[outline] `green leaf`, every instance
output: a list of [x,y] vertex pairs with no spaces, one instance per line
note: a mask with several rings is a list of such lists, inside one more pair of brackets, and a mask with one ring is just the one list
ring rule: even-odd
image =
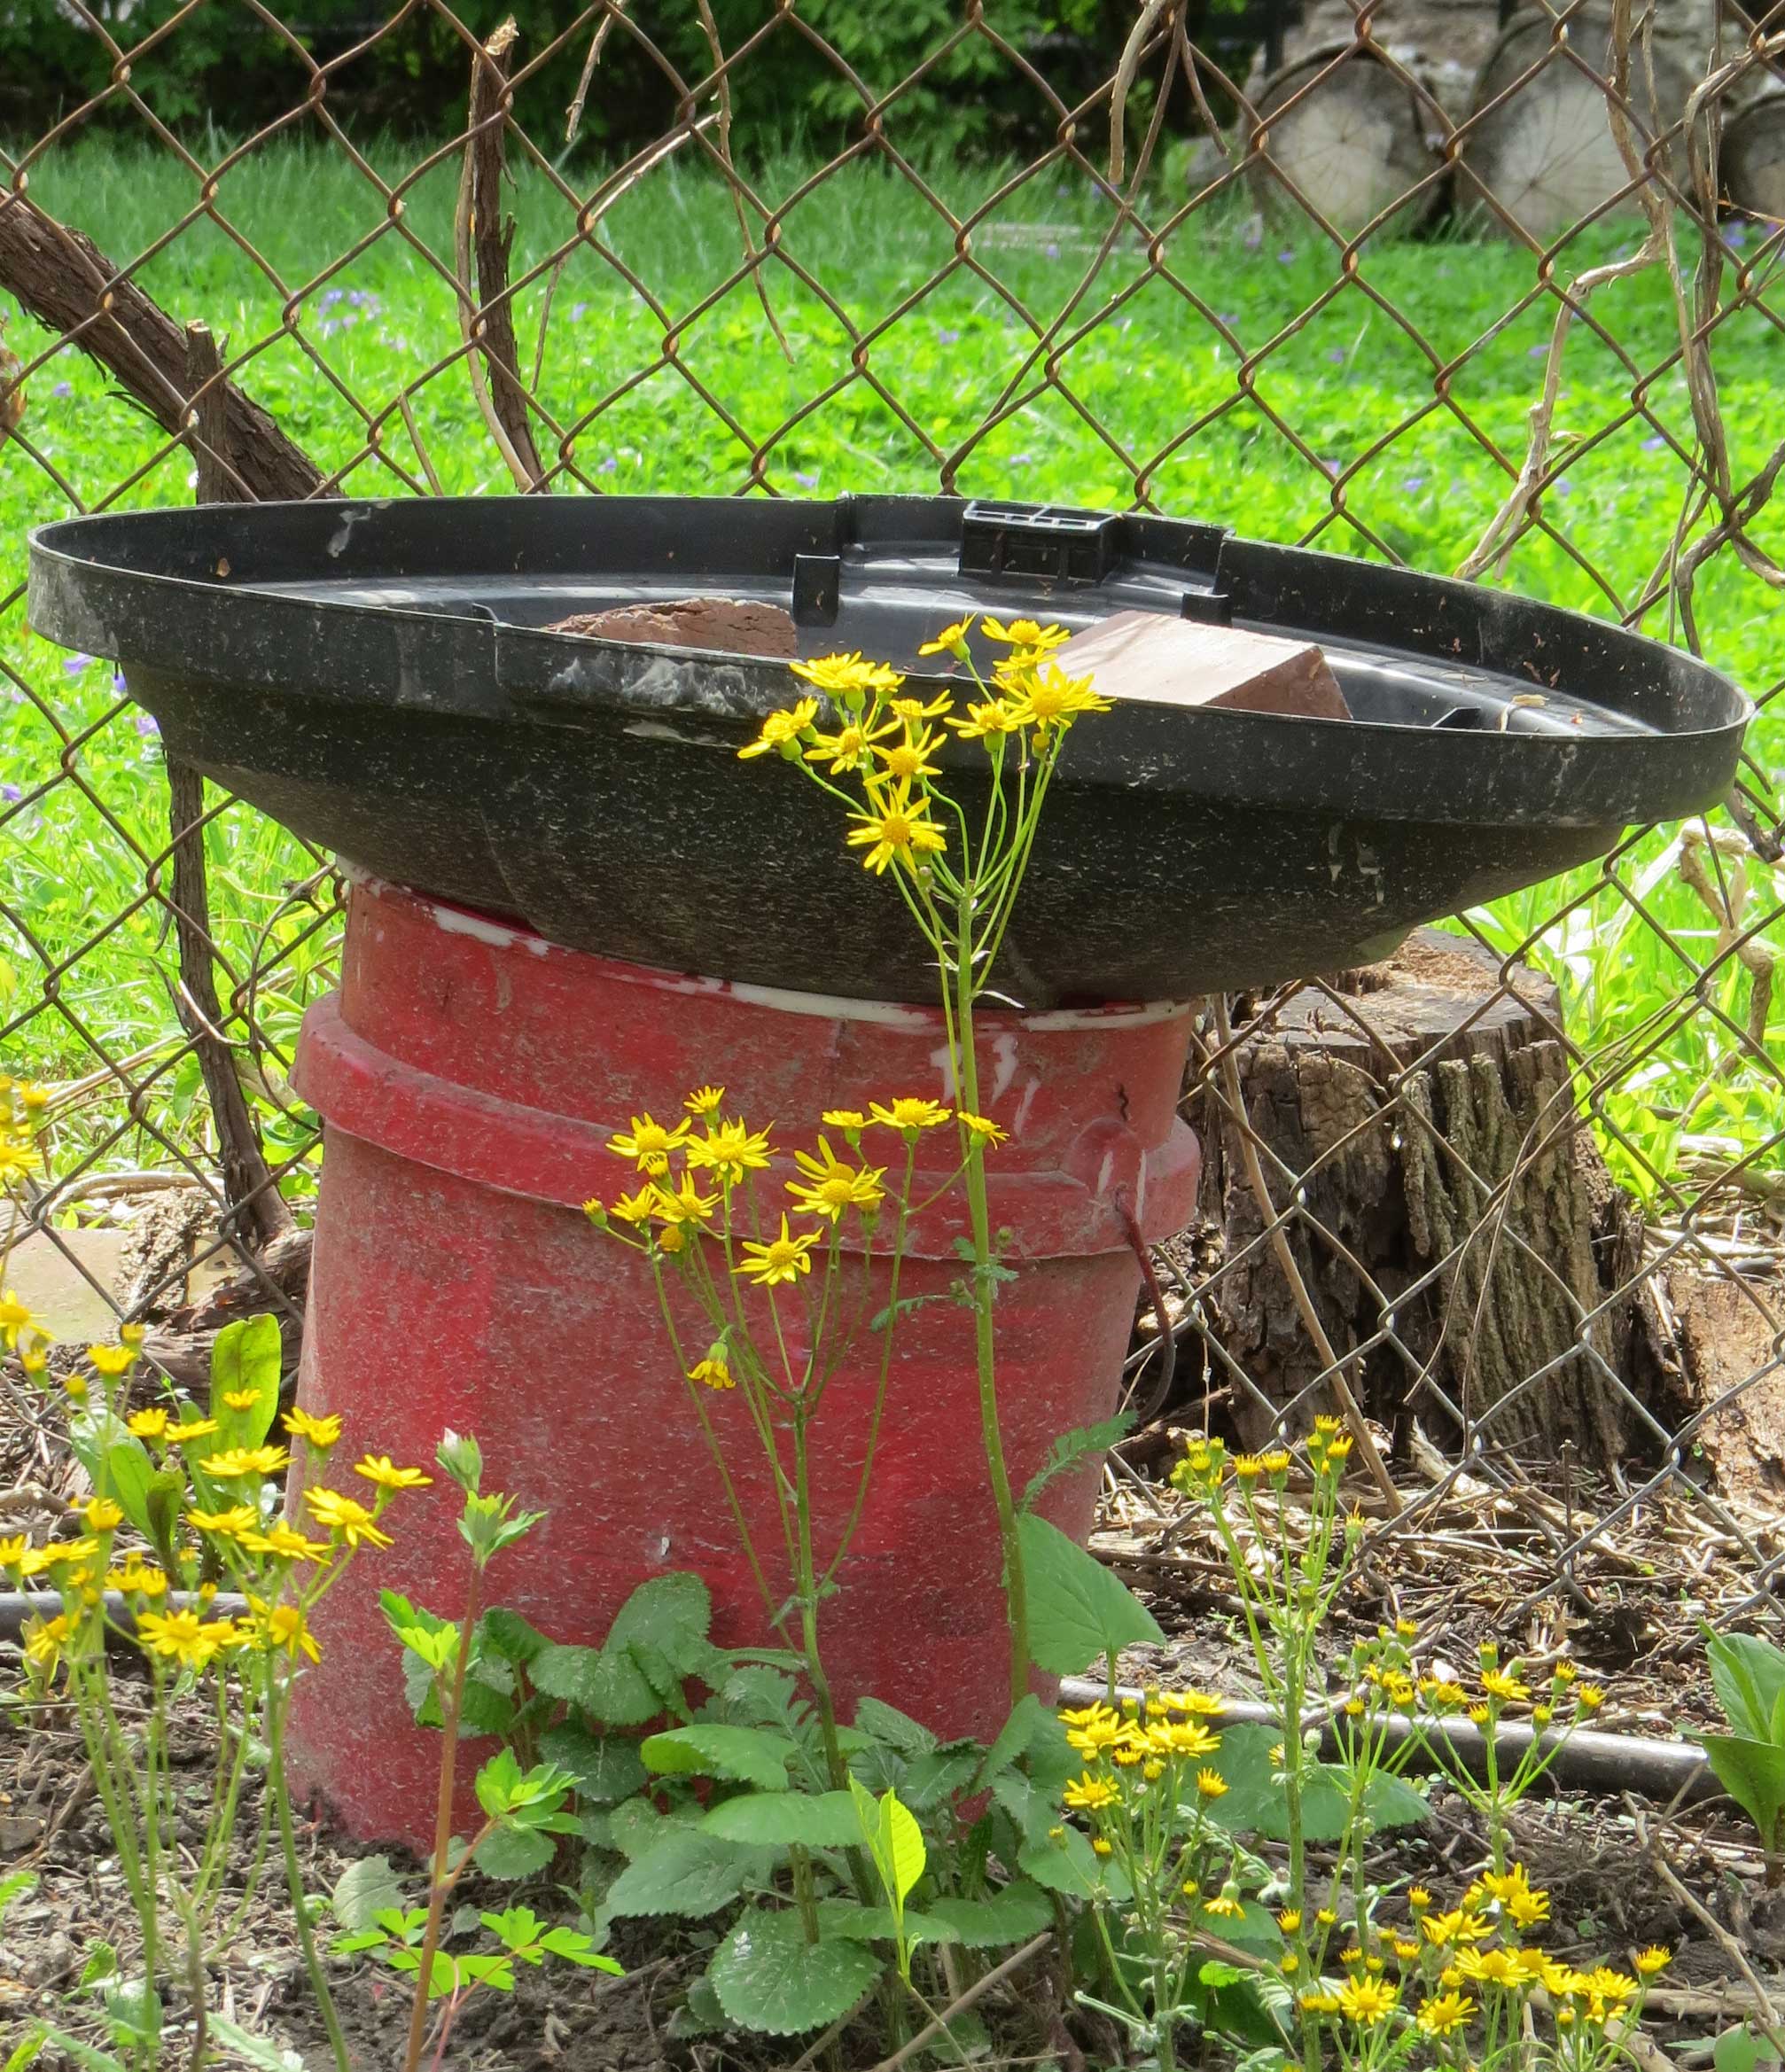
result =
[[0,1879],[0,1919],[4,1919],[4,1913],[12,1902],[27,1895],[35,1889],[38,1881],[35,1873],[21,1868]]
[[493,1817],[499,1817],[510,1810],[521,1790],[523,1777],[518,1758],[512,1749],[503,1748],[483,1764],[476,1775],[474,1788],[479,1803],[486,1813]]
[[208,2029],[215,2041],[262,2072],[305,2072],[304,2060],[295,2049],[254,2035],[214,2013],[208,2018]]
[[531,1875],[550,1865],[557,1850],[554,1834],[531,1827],[498,1827],[486,1836],[476,1850],[475,1862],[477,1871],[500,1881],[511,1881]]
[[1779,2061],[1777,2053],[1769,2042],[1749,2028],[1745,2026],[1727,2030],[1717,2038],[1713,2047],[1712,2062],[1714,2072],[1758,2072],[1761,2067],[1776,2065]]
[[1132,1888],[1124,1871],[1111,1859],[1096,1858],[1087,1836],[1076,1827],[1066,1827],[1057,1840],[1050,1836],[1025,1844],[1018,1854],[1017,1867],[1029,1880],[1083,1902],[1105,1897],[1120,1905],[1132,1897]]
[[621,1872],[609,1892],[607,1905],[614,1916],[670,1915],[700,1918],[718,1911],[762,1875],[765,1863],[760,1851],[741,1849],[716,1834],[676,1825]]
[[929,1902],[925,1912],[953,1928],[960,1942],[970,1947],[996,1947],[1024,1941],[1054,1924],[1053,1908],[1044,1891],[1027,1880],[1017,1880],[983,1898],[941,1897]]
[[1773,1724],[1775,1711],[1785,1694],[1785,1652],[1761,1638],[1745,1635],[1718,1635],[1710,1640],[1706,1650],[1715,1692],[1736,1738],[1762,1741],[1775,1740]]
[[1772,1854],[1785,1850],[1785,1749],[1773,1743],[1742,1737],[1703,1734],[1701,1738],[1710,1764],[1718,1780],[1755,1822],[1764,1850]]
[[665,1709],[663,1698],[643,1674],[628,1649],[610,1647],[598,1650],[582,1647],[552,1645],[539,1655],[530,1668],[534,1686],[545,1694],[566,1701],[603,1724],[617,1726],[640,1725],[660,1716]]
[[1370,1779],[1365,1789],[1363,1803],[1365,1811],[1377,1829],[1395,1827],[1422,1825],[1430,1817],[1430,1803],[1415,1785],[1407,1780],[1379,1770]]
[[[128,2072],[122,2060],[51,2025],[40,2023],[32,2037],[37,2047],[30,2053],[34,2058],[44,2044],[52,2044],[84,2072]],[[11,2072],[17,2055],[9,2059],[7,2072]],[[28,2064],[30,2057],[19,2061]]]
[[[213,1346],[209,1415],[219,1422],[219,1449],[258,1446],[266,1437],[277,1414],[284,1355],[277,1317],[268,1313],[229,1323],[218,1335]],[[247,1410],[233,1411],[224,1402],[225,1395],[253,1391],[255,1400]]]
[[1048,1716],[1039,1697],[1028,1692],[1016,1703],[986,1753],[977,1772],[975,1783],[983,1787],[1009,1768],[1025,1750],[1041,1719]]
[[519,1615],[504,1608],[495,1608],[487,1612],[478,1624],[477,1640],[479,1651],[516,1665],[526,1666],[553,1643]]
[[331,1895],[330,1904],[334,1918],[343,1930],[354,1935],[370,1928],[378,1911],[402,1907],[402,1888],[390,1860],[382,1854],[362,1858],[349,1865],[337,1881]]
[[32,2031],[14,2048],[4,2062],[4,2072],[23,2072],[40,2054],[48,2038],[46,2032],[39,2029]]
[[539,1742],[541,1755],[565,1770],[575,1779],[579,1799],[586,1806],[614,1805],[644,1788],[649,1778],[635,1741],[619,1736],[596,1736],[573,1722],[565,1722],[544,1732]]
[[935,1750],[939,1739],[932,1732],[889,1704],[869,1696],[858,1700],[855,1715],[855,1725],[901,1756],[911,1759]]
[[647,1768],[660,1774],[691,1774],[752,1784],[767,1792],[786,1788],[789,1764],[799,1757],[798,1746],[786,1736],[765,1728],[695,1725],[651,1736],[640,1744],[639,1753]]
[[1050,1523],[1026,1513],[1016,1522],[1027,1588],[1031,1651],[1040,1667],[1064,1675],[1080,1674],[1101,1655],[1112,1658],[1124,1647],[1137,1643],[1164,1644],[1164,1635],[1150,1614],[1109,1570]]
[[1024,1511],[1031,1511],[1041,1494],[1053,1481],[1074,1468],[1091,1455],[1101,1456],[1134,1429],[1134,1413],[1125,1410],[1088,1427],[1076,1429],[1056,1437],[1041,1468],[1026,1484],[1019,1507]]
[[651,1578],[635,1589],[617,1613],[606,1641],[607,1649],[622,1648],[639,1641],[661,1653],[684,1677],[698,1674],[710,1663],[713,1652],[708,1637],[711,1616],[711,1596],[706,1585],[697,1574],[679,1571]]
[[128,1433],[108,1444],[104,1452],[104,1477],[95,1477],[95,1487],[113,1496],[136,1530],[152,1541],[155,1538],[149,1507],[149,1492],[157,1472],[142,1442]]
[[753,1908],[744,1912],[713,1957],[707,1974],[726,2015],[741,2027],[768,2035],[791,2036],[811,2030],[845,2015],[870,1988],[882,1969],[880,1960],[863,1944],[843,1938],[807,1944],[798,1911]]
[[977,1743],[940,1749],[911,1762],[897,1787],[900,1799],[916,1811],[925,1812],[973,1787],[985,1752]]
[[844,1790],[812,1795],[787,1790],[771,1793],[744,1795],[727,1800],[707,1812],[700,1823],[701,1832],[731,1842],[780,1847],[793,1844],[814,1848],[859,1846],[862,1835],[851,1795]]
[[899,1913],[885,1906],[867,1907],[852,1901],[836,1899],[821,1902],[818,1907],[822,1937],[827,1941],[837,1936],[858,1942],[898,1941],[901,1935],[908,1947],[923,1943],[959,1942],[957,1932],[932,1912],[901,1910]]
[[549,1929],[539,1938],[539,1948],[549,1954],[582,1967],[598,1969],[615,1976],[625,1976],[624,1968],[618,1961],[597,1951],[591,1937],[583,1932],[559,1926]]
[[869,1808],[877,1804],[852,1779],[853,1794],[876,1865],[897,1911],[923,1874],[928,1854],[917,1819],[892,1790],[883,1793],[877,1802],[877,1815],[869,1822]]

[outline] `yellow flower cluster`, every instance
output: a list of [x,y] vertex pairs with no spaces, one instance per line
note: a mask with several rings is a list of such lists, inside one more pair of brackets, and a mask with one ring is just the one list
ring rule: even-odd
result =
[[[672,1256],[686,1250],[690,1237],[729,1227],[729,1196],[751,1173],[770,1168],[774,1149],[769,1130],[753,1130],[745,1120],[723,1117],[724,1089],[705,1085],[684,1099],[685,1114],[668,1124],[647,1113],[630,1117],[628,1127],[609,1137],[608,1150],[632,1163],[643,1184],[606,1202],[592,1196],[583,1210],[598,1228],[623,1225],[642,1235],[631,1241]],[[885,1165],[845,1159],[822,1133],[814,1150],[797,1149],[791,1156],[797,1176],[783,1183],[796,1212],[835,1227],[851,1212],[871,1227],[886,1199]],[[997,1122],[924,1096],[901,1096],[859,1109],[828,1109],[822,1118],[859,1156],[864,1133],[882,1127],[914,1145],[924,1133],[956,1120],[967,1142],[993,1146],[1008,1140]],[[783,1211],[776,1234],[741,1241],[734,1274],[765,1288],[795,1281],[811,1271],[812,1258],[823,1231],[793,1232]]]
[[[1416,1886],[1408,1894],[1414,1933],[1378,1931],[1375,1949],[1351,1944],[1338,1954],[1345,1977],[1303,1990],[1299,2001],[1306,2011],[1369,2028],[1400,2014],[1426,2037],[1446,2039],[1468,2029],[1486,2008],[1490,2021],[1504,2022],[1508,2006],[1516,2025],[1522,2001],[1539,1987],[1547,1996],[1558,2029],[1597,2025],[1639,2012],[1646,1984],[1672,1960],[1668,1951],[1653,1946],[1636,1956],[1630,1974],[1602,1965],[1586,1972],[1576,1969],[1516,1939],[1516,1934],[1548,1919],[1549,1895],[1532,1886],[1524,1866],[1514,1862],[1505,1873],[1485,1873],[1450,1912],[1436,1911],[1430,1893]],[[1290,1975],[1299,1967],[1301,1916],[1286,1912],[1278,1924],[1296,1946],[1281,1966]],[[1407,2006],[1407,1997],[1416,1990],[1423,1995],[1416,2008]]]
[[8,1190],[40,1172],[43,1161],[38,1141],[51,1097],[50,1088],[0,1073],[0,1191]]
[[[1064,627],[1019,619],[1007,624],[987,615],[979,623],[983,637],[1008,650],[993,666],[989,696],[956,714],[952,692],[943,688],[926,698],[902,693],[906,678],[887,665],[850,651],[791,663],[792,672],[832,704],[837,722],[832,729],[820,728],[820,699],[808,695],[768,718],[756,739],[738,752],[746,760],[773,752],[823,771],[829,780],[853,775],[865,794],[846,841],[861,851],[863,867],[878,875],[894,867],[919,876],[931,859],[947,855],[950,836],[937,818],[933,785],[946,737],[931,722],[939,721],[962,740],[982,740],[998,758],[1009,739],[1020,736],[1039,754],[1056,744],[1079,716],[1111,709],[1087,678],[1071,677],[1053,658],[1069,636]],[[920,646],[921,658],[946,653],[970,664],[970,614]]]

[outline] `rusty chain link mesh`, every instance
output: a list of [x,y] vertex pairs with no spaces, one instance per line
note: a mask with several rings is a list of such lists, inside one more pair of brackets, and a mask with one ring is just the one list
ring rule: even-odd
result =
[[[1616,1599],[1627,1587],[1727,1620],[1774,1611],[1785,1450],[1785,1079],[1772,983],[1785,918],[1773,719],[1785,665],[1775,479],[1785,441],[1785,6],[1722,16],[1684,58],[1691,4],[1328,0],[1229,17],[1189,0],[1136,6],[1088,92],[1060,87],[1058,53],[1006,33],[996,0],[959,5],[907,75],[869,77],[822,34],[823,9],[783,0],[727,49],[699,7],[603,1],[487,76],[477,121],[465,113],[479,38],[442,0],[412,0],[318,58],[291,0],[234,4],[237,33],[289,69],[286,112],[236,144],[160,105],[158,64],[208,4],[189,0],[133,46],[129,10],[66,3],[109,55],[109,84],[33,142],[11,141],[1,214],[37,206],[100,248],[76,314],[43,327],[2,294],[0,476],[24,521],[189,496],[202,401],[177,380],[100,381],[89,362],[129,284],[226,339],[222,368],[316,463],[321,494],[498,490],[931,488],[1135,505],[1524,588],[1691,644],[1737,674],[1762,709],[1733,806],[1695,826],[1631,832],[1602,865],[1460,920],[1454,945],[1487,975],[1452,1028],[1386,1045],[1367,988],[1332,978],[1207,1014],[1190,1102],[1217,1176],[1204,1223],[1165,1253],[1182,1370],[1257,1442],[1331,1400],[1336,1379],[1391,1436],[1407,1531],[1453,1535],[1543,1593]],[[222,1210],[215,1136],[196,1064],[203,1040],[228,1044],[274,1167],[300,1197],[316,1168],[311,1122],[284,1083],[301,1010],[331,980],[339,912],[330,861],[213,791],[204,828],[220,1028],[212,1028],[175,955],[171,830],[155,744],[105,670],[53,651],[24,625],[23,537],[11,534],[1,581],[0,1057],[56,1085],[55,1180],[35,1220],[97,1286],[67,1220],[117,1196],[120,1173],[183,1174]],[[462,45],[462,93],[425,145],[357,122],[355,81],[376,52],[445,33]],[[734,103],[788,38],[827,74],[831,144],[757,154]],[[662,130],[598,160],[565,154],[562,80],[589,59],[594,99],[622,57],[661,101]],[[964,172],[924,144],[923,97],[963,70],[1041,144]],[[506,291],[481,301],[460,173],[472,136],[497,138],[524,216]],[[85,210],[79,152],[98,134],[129,137],[152,208],[132,249],[105,244],[129,208]],[[1534,1071],[1494,1086],[1472,1033],[1512,1025]],[[1316,1113],[1296,1065],[1313,1029],[1343,1045]],[[274,161],[287,167],[278,236],[238,199]],[[1391,1262],[1369,1253],[1360,1199],[1406,1223]],[[698,15],[712,61],[679,69],[671,29]],[[197,451],[238,495],[252,487],[238,453]],[[351,234],[306,196],[351,192]],[[1303,1111],[1287,1134],[1270,1103],[1295,1083]],[[183,1261],[133,1305],[166,1311]],[[199,1251],[246,1250],[213,1215]],[[361,284],[374,260],[410,305]],[[1142,1400],[1158,1361],[1144,1349],[1129,1366]],[[1571,1216],[1583,1258],[1557,1251]]]

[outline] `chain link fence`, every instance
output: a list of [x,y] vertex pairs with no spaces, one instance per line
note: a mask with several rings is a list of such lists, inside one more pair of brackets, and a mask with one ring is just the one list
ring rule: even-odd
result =
[[[1391,965],[1208,1007],[1188,1100],[1208,1152],[1203,1215],[1157,1261],[1174,1350],[1171,1418],[1222,1422],[1260,1445],[1338,1396],[1373,1422],[1393,1467],[1373,1501],[1426,1552],[1493,1566],[1516,1607],[1641,1605],[1654,1633],[1674,1618],[1747,1623],[1774,1612],[1785,1474],[1785,1063],[1773,977],[1785,920],[1777,764],[1785,664],[1781,525],[1772,495],[1785,456],[1785,6],[1746,12],[1710,0],[1313,0],[1305,7],[1150,0],[1058,11],[992,0],[922,7],[878,39],[819,0],[524,10],[514,27],[411,0],[384,19],[305,19],[301,0],[58,1],[76,90],[8,138],[0,200],[0,1059],[54,1087],[54,1171],[17,1257],[148,1321],[151,1351],[175,1377],[230,1305],[271,1301],[296,1318],[303,1221],[320,1157],[285,1079],[304,1007],[331,983],[339,932],[331,863],[189,773],[168,769],[119,679],[36,638],[24,620],[24,529],[71,512],[183,499],[613,488],[829,495],[846,488],[942,489],[1219,518],[1244,531],[1470,575],[1615,617],[1694,647],[1743,682],[1758,705],[1742,786],[1695,826],[1632,831],[1603,864],[1424,933]],[[1173,1532],[1128,1463],[1112,1468],[1112,1552],[1154,1576],[1178,1558]],[[1159,1409],[1169,1360],[1151,1319],[1129,1364],[1137,1407]]]

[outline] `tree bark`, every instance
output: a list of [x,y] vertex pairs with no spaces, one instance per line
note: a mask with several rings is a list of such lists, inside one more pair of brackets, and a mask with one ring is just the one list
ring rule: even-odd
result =
[[[1391,964],[1331,982],[1343,1004],[1320,987],[1304,990],[1241,1048],[1239,1063],[1249,1126],[1265,1148],[1267,1178],[1279,1204],[1297,1195],[1310,1217],[1290,1229],[1296,1261],[1363,1410],[1393,1434],[1411,1416],[1449,1445],[1477,1437],[1489,1451],[1510,1450],[1527,1462],[1555,1458],[1565,1445],[1587,1461],[1615,1460],[1624,1448],[1627,1420],[1616,1380],[1629,1373],[1630,1308],[1609,1303],[1634,1266],[1637,1225],[1578,1114],[1554,987],[1536,973],[1515,966],[1503,991],[1495,959],[1464,939],[1421,931]],[[1262,1444],[1278,1414],[1303,1426],[1327,1404],[1305,1394],[1321,1369],[1287,1283],[1266,1245],[1232,1122],[1219,1126],[1206,1103],[1203,1216],[1220,1230],[1226,1261],[1210,1292],[1212,1328],[1259,1394],[1235,1394],[1245,1443]]]

